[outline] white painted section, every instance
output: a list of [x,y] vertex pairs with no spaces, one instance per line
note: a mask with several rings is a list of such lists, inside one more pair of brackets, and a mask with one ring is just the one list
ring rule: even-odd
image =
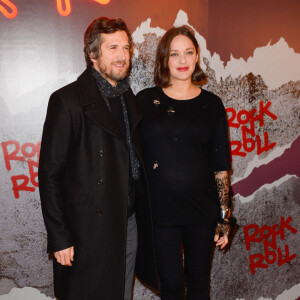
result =
[[55,300],[52,298],[50,298],[41,293],[37,289],[29,287],[25,287],[23,288],[14,288],[8,293],[10,294],[2,295],[0,296],[0,300]]
[[294,300],[300,297],[300,283],[290,288],[292,289],[286,290],[281,294],[276,297],[276,300]]
[[289,46],[283,37],[281,37],[278,42],[273,45],[270,45],[270,41],[266,46],[256,48],[253,53],[253,56],[248,58],[246,62],[243,58],[236,59],[231,55],[230,61],[227,63],[226,67],[220,68],[212,63],[212,68],[216,70],[217,81],[222,77],[225,78],[230,75],[235,78],[241,75],[245,75],[251,72],[255,75],[260,75],[270,89],[274,89],[289,81],[296,81],[300,79],[300,54],[295,53],[294,49],[289,47]]
[[[12,75],[9,70],[5,70],[8,76],[3,78],[5,86],[4,91],[2,89],[2,95],[10,113],[13,115],[29,112],[33,107],[40,107],[43,100],[48,99],[51,94],[57,89],[76,80],[80,74],[78,73],[71,73],[67,71],[57,76],[56,71],[50,69],[46,70],[39,66],[25,70],[21,63],[18,72]],[[10,82],[12,77],[14,77],[14,82]]]
[[291,178],[298,178],[298,176],[294,175],[286,174],[286,175],[270,184],[265,184],[262,186],[252,194],[246,197],[241,196],[239,193],[234,196],[234,198],[238,199],[242,202],[240,203],[245,203],[249,202],[254,199],[255,194],[260,191],[264,189],[269,190],[275,187],[277,187]]
[[132,36],[134,43],[142,43],[145,41],[144,36],[144,34],[151,33],[153,33],[157,35],[157,36],[161,36],[167,31],[157,27],[152,27],[150,26],[151,22],[151,18],[148,18],[146,21],[142,22],[140,26],[138,26],[134,32],[133,31]]

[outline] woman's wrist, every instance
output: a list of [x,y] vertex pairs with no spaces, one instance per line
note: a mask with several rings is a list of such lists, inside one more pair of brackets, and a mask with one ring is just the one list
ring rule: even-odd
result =
[[231,214],[231,209],[227,207],[226,209],[224,206],[222,206],[220,212],[220,218],[222,219],[226,219],[230,218]]

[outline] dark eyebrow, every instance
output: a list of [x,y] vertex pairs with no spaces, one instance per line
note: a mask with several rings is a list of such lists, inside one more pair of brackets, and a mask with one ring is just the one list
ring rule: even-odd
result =
[[[120,45],[117,44],[110,44],[112,45],[108,45],[108,47],[115,47]],[[130,45],[128,44],[126,44],[122,47],[130,47]]]
[[[193,47],[189,47],[191,48],[186,48],[185,51],[188,50],[195,50],[195,48]],[[170,49],[170,53],[172,51],[178,52],[178,50],[174,50]]]

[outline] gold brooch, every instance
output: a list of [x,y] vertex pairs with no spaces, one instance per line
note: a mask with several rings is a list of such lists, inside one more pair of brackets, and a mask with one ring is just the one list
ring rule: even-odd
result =
[[160,104],[160,101],[158,99],[154,99],[153,102],[156,107]]
[[170,116],[174,115],[176,111],[175,110],[173,107],[169,107],[167,110],[167,112],[169,115]]

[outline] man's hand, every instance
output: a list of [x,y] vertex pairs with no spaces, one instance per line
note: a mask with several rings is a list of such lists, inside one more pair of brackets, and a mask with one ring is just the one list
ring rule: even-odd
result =
[[65,266],[72,266],[72,262],[74,259],[74,246],[71,247],[63,250],[62,250],[55,252],[54,251],[54,255],[58,263]]

